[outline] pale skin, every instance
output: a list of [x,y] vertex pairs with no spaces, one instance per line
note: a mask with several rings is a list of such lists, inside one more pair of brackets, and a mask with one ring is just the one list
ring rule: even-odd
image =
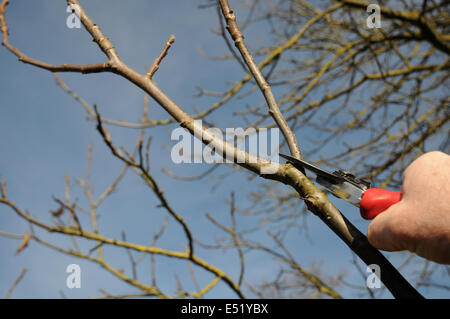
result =
[[408,250],[429,260],[444,264],[450,264],[450,156],[442,152],[434,151],[423,155],[411,163],[404,173],[402,188],[402,200],[377,216],[370,224],[368,230],[368,240],[376,248],[388,251],[397,251]]

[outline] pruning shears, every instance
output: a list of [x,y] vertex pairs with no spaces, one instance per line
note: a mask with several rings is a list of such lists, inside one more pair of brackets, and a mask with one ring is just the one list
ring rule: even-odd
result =
[[295,167],[302,171],[306,169],[312,172],[316,175],[316,182],[323,186],[335,196],[342,199],[355,206],[360,208],[360,212],[362,217],[369,220],[373,218],[401,200],[401,193],[384,189],[372,188],[370,182],[356,177],[350,172],[342,170],[338,170],[333,172],[329,172],[303,160],[300,160],[288,155],[279,153],[279,155],[284,158]]

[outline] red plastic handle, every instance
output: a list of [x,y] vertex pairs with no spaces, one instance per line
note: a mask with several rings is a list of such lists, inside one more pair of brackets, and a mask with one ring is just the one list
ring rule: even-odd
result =
[[401,193],[399,192],[376,188],[370,188],[363,193],[362,198],[360,204],[360,212],[362,217],[369,220],[375,218],[376,216],[384,211],[401,200]]

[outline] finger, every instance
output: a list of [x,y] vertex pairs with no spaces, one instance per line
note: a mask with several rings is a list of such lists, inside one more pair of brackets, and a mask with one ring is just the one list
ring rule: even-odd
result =
[[398,251],[407,249],[408,245],[405,241],[404,231],[406,220],[401,216],[404,216],[404,211],[407,210],[405,203],[401,201],[400,202],[392,206],[382,213],[375,217],[373,221],[369,224],[368,231],[368,240],[375,248],[388,251]]

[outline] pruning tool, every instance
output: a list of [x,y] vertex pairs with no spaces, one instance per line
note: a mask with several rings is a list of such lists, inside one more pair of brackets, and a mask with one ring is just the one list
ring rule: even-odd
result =
[[393,205],[400,201],[402,193],[388,190],[370,187],[370,182],[356,177],[350,172],[342,170],[338,170],[333,172],[329,172],[303,160],[300,160],[288,155],[279,153],[279,155],[284,158],[295,167],[302,171],[306,169],[312,172],[316,175],[316,182],[323,186],[335,196],[342,199],[355,206],[360,208],[360,212],[362,217],[369,220],[374,218],[381,213]]

